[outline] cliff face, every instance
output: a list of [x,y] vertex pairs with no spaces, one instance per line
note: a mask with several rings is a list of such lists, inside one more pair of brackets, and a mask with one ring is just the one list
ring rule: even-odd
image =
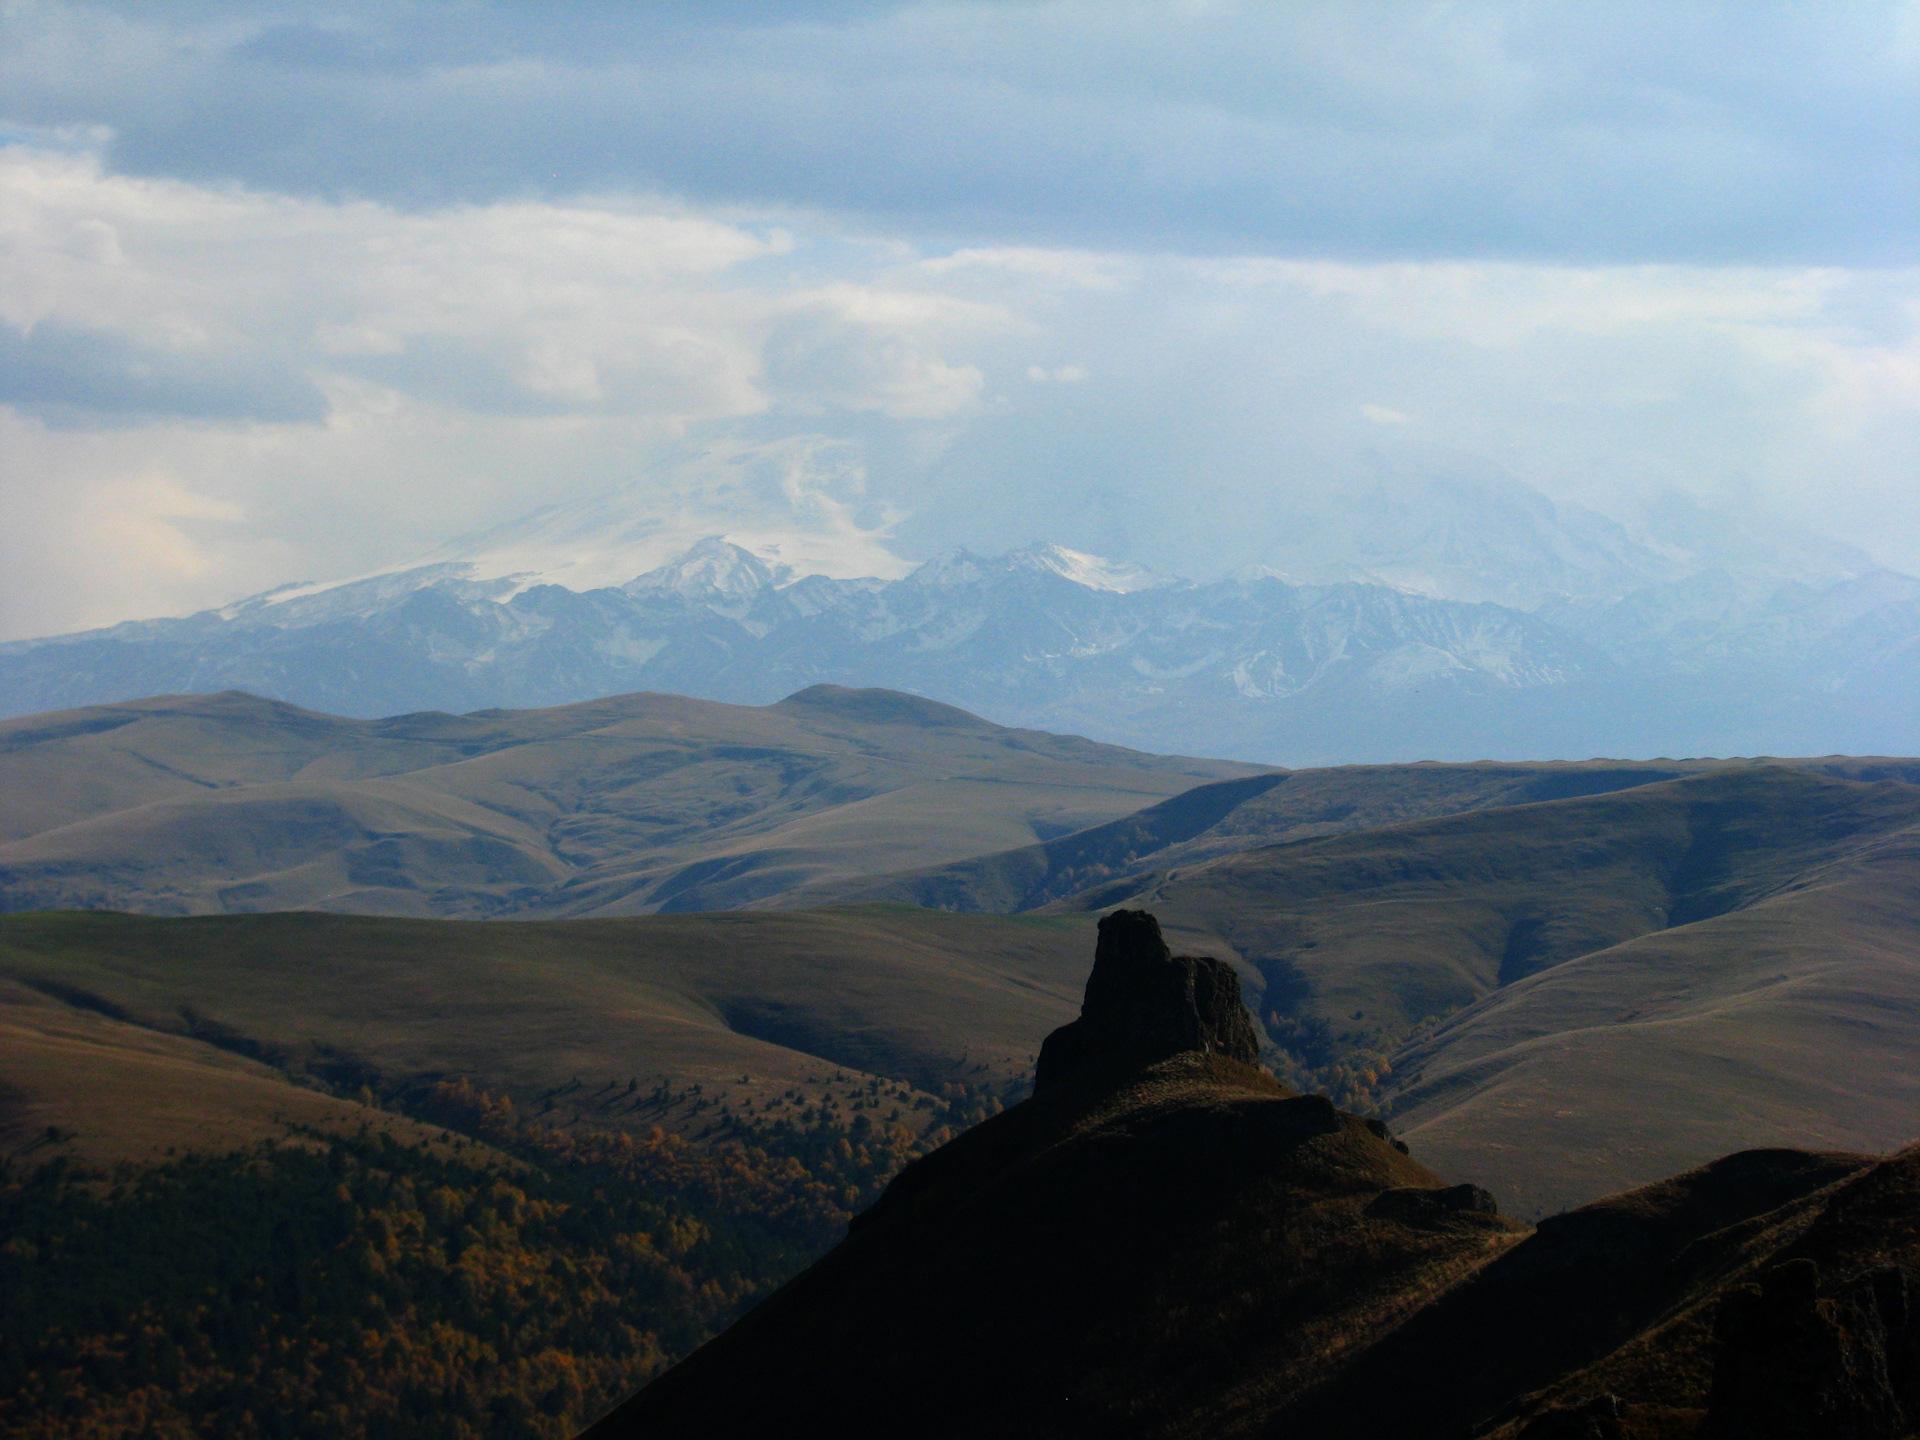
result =
[[1920,1344],[1905,1266],[1920,1266],[1920,1160],[1755,1151],[1528,1228],[1498,1215],[1491,1195],[1470,1184],[1448,1184],[1405,1153],[1384,1124],[1287,1091],[1253,1065],[1252,1033],[1231,969],[1216,961],[1168,955],[1152,916],[1126,911],[1106,918],[1082,1016],[1049,1038],[1034,1096],[906,1169],[834,1252],[587,1432],[593,1440],[678,1436],[1037,1437],[1273,1435],[1319,1437],[1852,1435],[1902,1437],[1920,1408]]

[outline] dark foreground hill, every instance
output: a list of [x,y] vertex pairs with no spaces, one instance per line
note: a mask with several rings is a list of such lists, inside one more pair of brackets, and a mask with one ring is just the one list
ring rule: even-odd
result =
[[1049,1040],[1035,1096],[906,1169],[835,1251],[587,1432],[590,1440],[795,1434],[940,1437],[1288,1436],[1292,1440],[1450,1440],[1454,1437],[1901,1437],[1920,1419],[1920,1158],[1751,1151],[1529,1228],[1498,1215],[1491,1195],[1427,1171],[1383,1126],[1290,1092],[1253,1066],[1249,1022],[1219,961],[1170,959],[1149,916],[1124,911],[1107,919],[1081,1019]]

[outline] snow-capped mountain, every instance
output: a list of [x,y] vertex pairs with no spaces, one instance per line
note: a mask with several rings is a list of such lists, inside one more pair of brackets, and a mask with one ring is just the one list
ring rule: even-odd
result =
[[1920,651],[1920,582],[1882,572],[1819,589],[1698,575],[1601,604],[1564,602],[1561,619],[1373,583],[1296,584],[1269,574],[1193,584],[1051,545],[990,557],[952,551],[899,578],[794,576],[724,537],[706,537],[644,574],[581,591],[446,560],[334,586],[273,593],[202,615],[0,647],[0,708],[13,715],[157,693],[238,688],[346,715],[542,706],[642,688],[762,704],[818,681],[908,689],[1011,722],[1164,750],[1300,763],[1354,759],[1920,749],[1912,678]]
[[237,688],[349,715],[542,706],[642,688],[761,703],[817,682],[896,687],[968,707],[992,718],[1158,749],[1271,761],[1920,750],[1920,582],[1816,536],[1783,535],[1756,518],[1680,504],[1638,532],[1496,474],[1441,472],[1384,479],[1301,521],[1269,565],[1199,583],[1049,543],[988,557],[956,550],[909,568],[830,506],[811,531],[708,535],[654,514],[638,490],[541,510],[404,564],[338,584],[289,586],[201,615],[0,646],[0,713],[19,714],[165,692]]

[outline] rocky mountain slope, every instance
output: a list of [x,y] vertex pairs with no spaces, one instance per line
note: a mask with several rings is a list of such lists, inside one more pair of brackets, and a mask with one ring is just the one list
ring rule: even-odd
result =
[[1288,1091],[1253,1066],[1249,1024],[1224,964],[1170,958],[1150,915],[1123,911],[1106,919],[1080,1020],[1047,1043],[1071,1059],[1044,1070],[1034,1097],[907,1168],[834,1252],[587,1432],[589,1440],[801,1431],[859,1437],[1079,1436],[1502,1437],[1906,1436],[1920,1416],[1913,1286],[1920,1281],[1920,1158],[1751,1151],[1528,1228],[1499,1214],[1495,1195],[1428,1169],[1384,1126]]

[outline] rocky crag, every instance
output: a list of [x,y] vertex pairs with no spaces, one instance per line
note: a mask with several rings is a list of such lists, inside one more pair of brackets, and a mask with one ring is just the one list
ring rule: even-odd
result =
[[1105,918],[1081,1017],[1048,1038],[1032,1097],[907,1168],[831,1254],[588,1431],[589,1440],[801,1434],[858,1437],[1410,1437],[1551,1440],[1555,1437],[1905,1437],[1920,1418],[1920,1153],[1891,1157],[1752,1150],[1530,1228],[1502,1216],[1487,1191],[1431,1174],[1382,1123],[1288,1091],[1263,1072],[1234,970],[1215,959],[1171,956],[1152,915],[1123,910]]

